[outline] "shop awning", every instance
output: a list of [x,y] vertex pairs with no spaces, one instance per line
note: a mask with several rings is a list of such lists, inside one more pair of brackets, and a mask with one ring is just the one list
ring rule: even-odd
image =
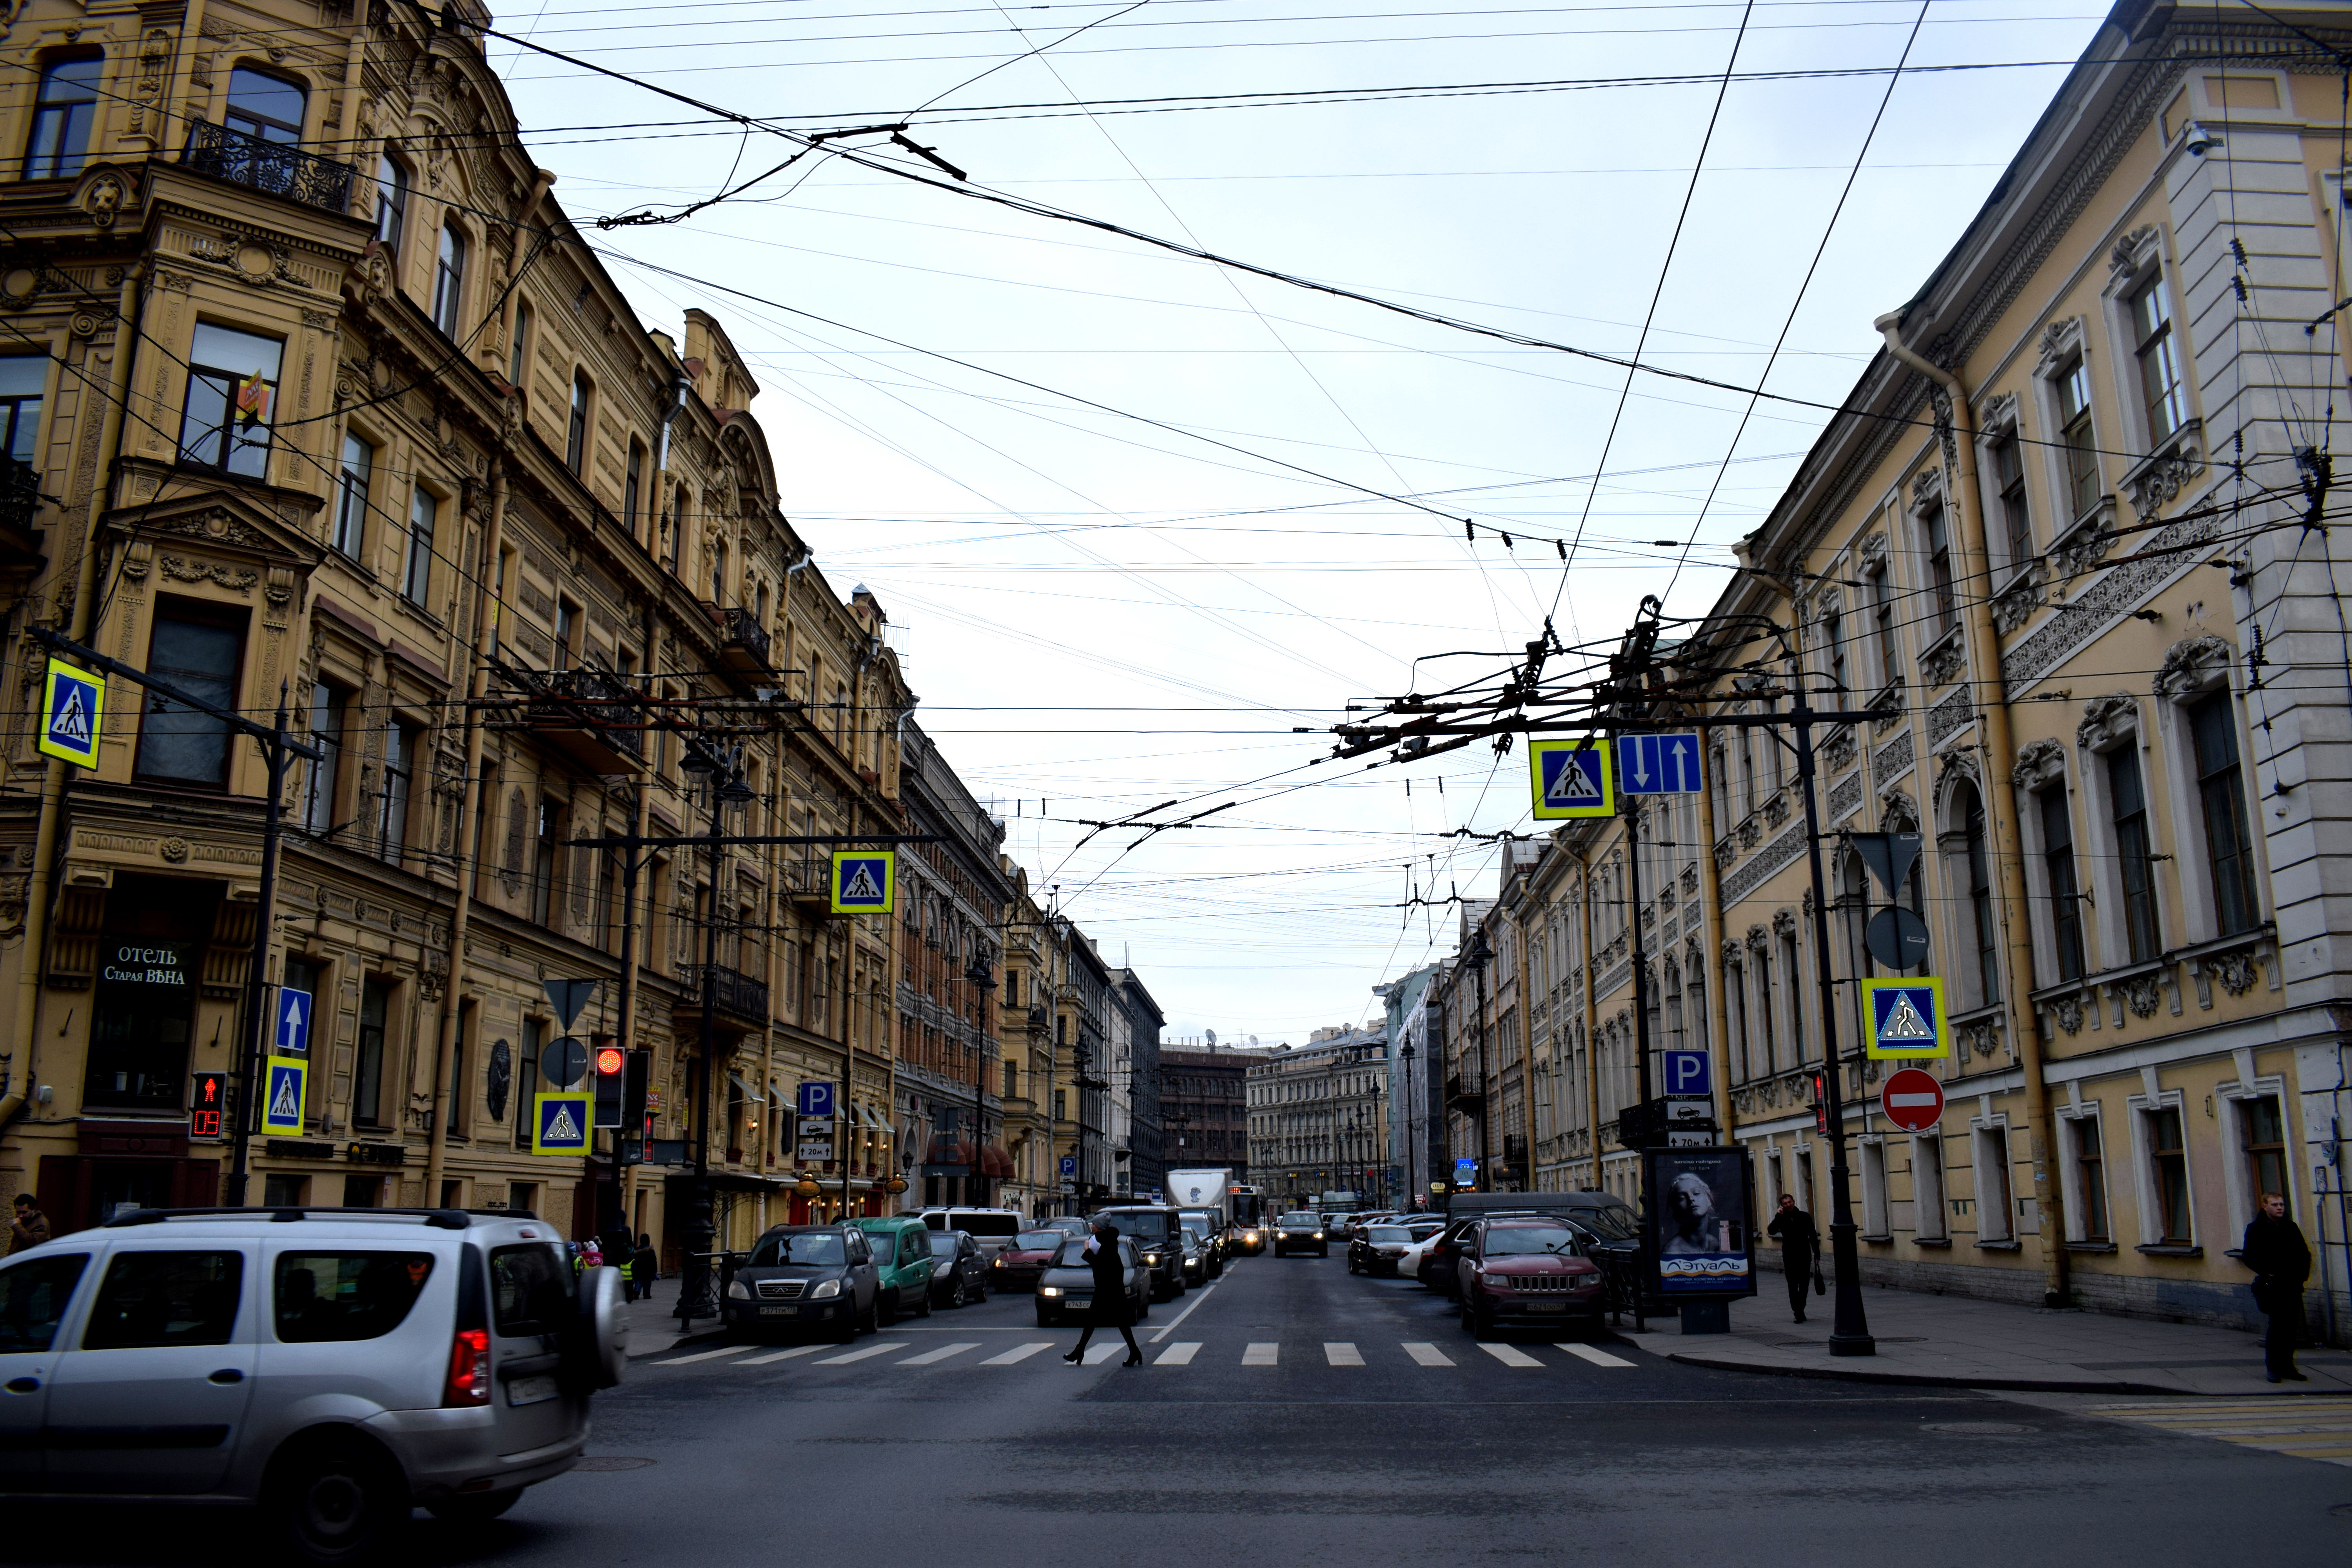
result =
[[729,1079],[742,1100],[748,1102],[767,1104],[766,1098],[754,1089],[740,1074],[730,1072]]

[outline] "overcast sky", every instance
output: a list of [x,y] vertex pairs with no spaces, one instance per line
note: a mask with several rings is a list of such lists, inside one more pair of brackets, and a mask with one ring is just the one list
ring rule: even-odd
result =
[[[674,331],[691,305],[716,314],[758,374],[786,508],[839,593],[863,583],[881,597],[928,725],[979,797],[1002,803],[1013,853],[1116,962],[1136,968],[1181,1036],[1281,1041],[1370,1013],[1370,986],[1452,951],[1454,909],[1401,908],[1411,894],[1492,896],[1495,851],[1448,830],[1528,827],[1524,756],[1469,748],[1412,768],[1315,762],[1346,704],[1464,680],[1523,645],[1552,616],[1564,643],[1615,637],[1646,593],[1696,616],[1721,591],[1730,541],[1756,527],[1820,425],[1817,413],[1645,375],[1430,324],[823,157],[673,226],[619,227],[599,237],[648,324]],[[1835,402],[1876,348],[1872,318],[1907,300],[1970,217],[2103,15],[2065,0],[1934,0],[1914,38],[1919,0],[1463,5],[1189,0],[1016,5],[908,0],[696,0],[656,6],[550,3],[500,14],[499,29],[702,101],[814,132],[898,122],[982,187],[1456,318],[1751,386]],[[772,168],[793,147],[562,61],[493,42],[532,149],[573,218],[679,208]],[[1151,837],[1084,827],[1174,800],[1154,821],[1235,801],[1200,826]],[[937,174],[882,135],[843,140]]]

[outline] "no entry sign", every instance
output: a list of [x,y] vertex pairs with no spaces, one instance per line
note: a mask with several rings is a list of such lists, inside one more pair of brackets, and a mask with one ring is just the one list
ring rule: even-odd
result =
[[1889,1075],[1881,1090],[1882,1108],[1889,1120],[1905,1131],[1916,1132],[1934,1127],[1940,1121],[1947,1100],[1940,1081],[1922,1069],[1906,1068]]

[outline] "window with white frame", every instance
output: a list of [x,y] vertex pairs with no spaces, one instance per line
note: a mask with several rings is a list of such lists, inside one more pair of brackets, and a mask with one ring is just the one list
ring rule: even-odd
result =
[[1918,511],[1920,547],[1927,563],[1930,630],[1937,638],[1948,634],[1956,624],[1955,576],[1947,510],[1937,498]]
[[2185,1119],[2177,1091],[2162,1103],[2139,1105],[2137,1111],[2138,1125],[2135,1141],[2139,1154],[2143,1245],[2172,1247],[2196,1245]]
[[2067,513],[2065,523],[2070,524],[2098,508],[2104,493],[2087,363],[2079,351],[2063,362],[2047,380],[2056,416],[2057,440],[2055,445],[2062,507]]
[[1971,1125],[1972,1156],[1979,1244],[2003,1244],[2015,1239],[2014,1214],[2006,1124],[1999,1120]]
[[1884,1237],[1891,1235],[1886,1153],[1884,1139],[1867,1138],[1860,1142],[1863,1234],[1869,1237]]
[[1872,640],[1876,684],[1881,688],[1892,683],[1899,675],[1899,652],[1895,596],[1889,568],[1882,562],[1876,569],[1867,573],[1864,580],[1867,586]]
[[2234,700],[2226,688],[2210,693],[2189,706],[2184,714],[2190,735],[2195,773],[2217,936],[2228,936],[2252,929],[2261,923],[2254,847],[2249,825]]
[[1911,1163],[1915,1237],[1924,1241],[1941,1241],[1948,1238],[1944,1159],[1940,1135],[1933,1131],[1913,1135],[1911,1142]]
[[2095,1246],[2107,1244],[2111,1238],[2109,1184],[2101,1117],[2095,1105],[2087,1103],[2077,1110],[2061,1112],[2058,1122],[2060,1156],[2065,1197],[2064,1211],[2069,1241]]
[[2166,281],[2160,270],[2129,297],[2127,307],[2147,441],[2151,449],[2164,444],[2188,422],[2188,403]]
[[358,560],[363,544],[371,479],[377,449],[355,434],[347,432],[342,447],[342,458],[339,477],[332,541],[334,549],[347,557]]
[[2105,753],[2102,759],[2116,842],[2116,859],[2122,897],[2122,919],[2129,963],[2137,963],[2154,961],[2160,951],[2151,830],[2143,769],[2137,745],[2127,743]]
[[2032,794],[2032,817],[2039,829],[2041,868],[2056,978],[2061,982],[2081,979],[2085,968],[2082,920],[2082,894],[2077,877],[2068,792],[2062,780]]

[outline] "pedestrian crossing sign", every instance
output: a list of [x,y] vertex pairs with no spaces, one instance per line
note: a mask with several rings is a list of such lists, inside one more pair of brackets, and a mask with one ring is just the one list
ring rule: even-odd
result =
[[830,911],[838,914],[888,914],[895,909],[895,853],[888,850],[835,850],[830,858]]
[[1864,1012],[1869,1026],[1867,1055],[1873,1058],[1937,1058],[1949,1056],[1942,985],[1939,977],[1865,979],[1861,982]]
[[305,1130],[304,1109],[306,1099],[308,1063],[304,1058],[271,1055],[267,1058],[261,1130],[267,1135],[301,1136]]
[[80,670],[53,657],[47,663],[41,725],[37,743],[40,752],[84,768],[97,768],[105,686],[104,678]]
[[530,1153],[546,1156],[580,1156],[590,1152],[593,1113],[593,1092],[541,1092],[534,1096],[533,1134]]
[[1540,820],[1610,817],[1617,811],[1610,748],[1590,738],[1569,740],[1531,742],[1529,748],[1534,818]]

